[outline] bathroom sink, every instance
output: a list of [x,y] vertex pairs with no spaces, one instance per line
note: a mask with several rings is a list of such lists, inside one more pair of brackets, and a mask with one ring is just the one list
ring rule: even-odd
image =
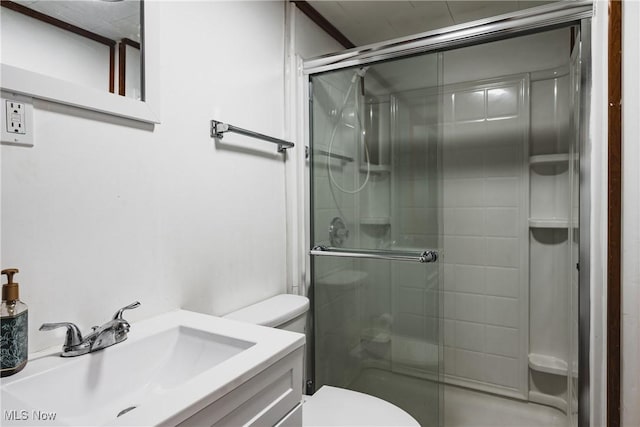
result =
[[26,368],[14,376],[2,379],[2,425],[136,425],[175,425],[189,417],[303,344],[305,339],[301,335],[185,311],[176,311],[132,325],[127,341],[104,350],[73,358],[59,358],[59,349],[32,355]]

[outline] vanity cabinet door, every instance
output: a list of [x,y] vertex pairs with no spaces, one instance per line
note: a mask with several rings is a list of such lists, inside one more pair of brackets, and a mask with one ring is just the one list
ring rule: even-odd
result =
[[302,396],[300,384],[302,384],[303,346],[289,354],[255,376],[231,391],[223,397],[200,411],[180,424],[181,427],[201,426],[232,427],[243,426],[270,427],[278,425],[290,427],[301,426],[301,416],[289,416],[301,402]]

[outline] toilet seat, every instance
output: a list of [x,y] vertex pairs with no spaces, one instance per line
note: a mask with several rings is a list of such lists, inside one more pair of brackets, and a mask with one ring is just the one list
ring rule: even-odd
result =
[[348,426],[387,427],[420,427],[419,423],[405,411],[390,403],[381,399],[362,393],[330,386],[322,386],[313,396],[303,396],[302,414],[303,418],[303,427],[328,427],[339,426],[344,427]]

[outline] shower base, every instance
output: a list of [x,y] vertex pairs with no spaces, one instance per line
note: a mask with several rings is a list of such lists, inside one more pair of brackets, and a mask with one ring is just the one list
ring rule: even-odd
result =
[[[444,427],[563,427],[567,425],[567,417],[563,412],[550,407],[503,397],[450,385],[444,385]],[[438,399],[438,388],[437,383],[380,369],[371,368],[361,371],[349,388],[384,399],[407,411],[424,427],[437,427]]]

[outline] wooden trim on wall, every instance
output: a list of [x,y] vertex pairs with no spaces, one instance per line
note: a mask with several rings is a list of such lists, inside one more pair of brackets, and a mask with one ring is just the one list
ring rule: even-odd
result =
[[1,6],[64,30],[65,30],[105,45],[109,47],[109,60],[110,64],[109,77],[109,90],[112,94],[114,90],[115,58],[115,49],[116,41],[92,32],[29,8],[18,3],[8,0],[0,0],[0,6]]
[[293,3],[308,17],[317,25],[347,49],[356,47],[357,46],[353,43],[322,15],[306,1],[300,0],[289,0]]
[[607,427],[620,427],[621,421],[621,259],[622,146],[622,0],[609,0],[608,5],[608,162],[608,231],[607,258]]
[[119,81],[119,95],[126,96],[126,47],[130,46],[139,50],[140,50],[141,44],[137,42],[128,38],[122,38],[119,44]]
[[120,43],[133,47],[139,50],[140,50],[141,46],[140,43],[128,38],[124,38],[122,39],[121,39]]
[[110,46],[109,49],[109,58],[110,64],[109,69],[110,67],[109,78],[109,91],[110,93],[114,93],[115,89],[115,46]]
[[126,44],[121,42],[120,41],[118,51],[119,51],[118,74],[119,81],[118,90],[119,95],[125,96],[126,92]]

